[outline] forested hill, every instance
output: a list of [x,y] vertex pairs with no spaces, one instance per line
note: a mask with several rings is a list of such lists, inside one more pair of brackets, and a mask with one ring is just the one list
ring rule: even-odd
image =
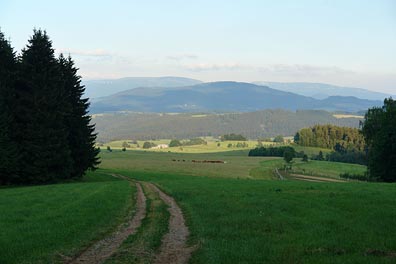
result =
[[93,101],[90,109],[91,113],[99,113],[115,111],[158,112],[176,112],[180,113],[195,112],[249,112],[267,109],[285,109],[289,110],[308,109],[355,112],[361,110],[365,110],[371,107],[381,105],[381,101],[366,100],[353,97],[346,97],[338,96],[320,100],[288,92],[277,90],[264,86],[255,85],[250,83],[236,82],[217,82],[196,84],[191,86],[175,87],[148,87],[131,89],[102,98]]
[[175,77],[170,76],[166,77],[130,77],[118,79],[98,80],[90,80],[82,82],[86,86],[85,96],[92,99],[111,95],[122,91],[139,87],[177,87],[193,85],[201,83],[201,81],[193,79],[181,77]]
[[94,115],[92,120],[96,125],[96,129],[98,133],[98,141],[104,142],[117,139],[143,139],[177,138],[179,139],[203,136],[218,136],[231,133],[241,134],[251,139],[270,137],[278,135],[293,136],[296,132],[302,128],[312,126],[316,124],[331,124],[341,126],[358,127],[360,118],[343,118],[337,119],[329,112],[317,110],[301,110],[296,112],[283,110],[266,110],[246,113],[209,114],[191,114],[187,113],[175,114],[145,113],[130,113],[132,112],[102,114]]

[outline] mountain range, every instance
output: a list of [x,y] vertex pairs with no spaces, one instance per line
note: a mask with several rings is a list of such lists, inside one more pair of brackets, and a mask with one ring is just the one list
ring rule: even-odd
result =
[[383,101],[384,98],[392,96],[389,94],[382,93],[380,92],[376,92],[360,88],[344,87],[333,85],[321,83],[294,82],[289,82],[285,83],[279,82],[264,82],[253,82],[254,84],[266,86],[279,90],[283,91],[290,92],[318,99],[324,99],[330,96],[353,96],[361,99],[378,100]]
[[[151,112],[173,112],[177,113],[190,112],[248,112],[266,109],[284,109],[288,110],[309,109],[333,111],[354,112],[365,110],[371,107],[381,105],[383,101],[377,100],[362,99],[352,96],[330,96],[324,99],[318,99],[289,92],[283,91],[260,85],[249,83],[225,81],[226,82],[219,82],[201,83],[197,80],[182,78],[165,77],[169,85],[166,85],[153,87],[133,87],[132,89],[124,90],[108,96],[94,99],[90,109],[91,113],[98,113],[120,111]],[[129,79],[120,79],[115,82],[103,83],[96,87],[103,87],[98,90],[115,91],[120,90],[128,86]],[[91,93],[93,88],[87,83],[87,94]],[[157,81],[154,77],[154,80],[144,80],[148,85]],[[181,85],[184,83],[191,83],[192,81],[193,85]]]

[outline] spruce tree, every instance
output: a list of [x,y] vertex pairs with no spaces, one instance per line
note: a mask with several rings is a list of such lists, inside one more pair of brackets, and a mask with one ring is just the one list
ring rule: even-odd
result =
[[74,65],[74,63],[70,56],[67,59],[61,54],[58,60],[60,66],[64,88],[66,91],[66,97],[70,106],[70,112],[67,113],[66,118],[66,124],[68,131],[68,142],[71,152],[71,156],[73,160],[73,167],[71,175],[74,178],[78,178],[83,176],[87,169],[91,169],[95,170],[97,165],[99,164],[99,159],[97,156],[99,152],[99,149],[95,147],[96,134],[94,132],[95,128],[94,125],[90,124],[91,118],[88,114],[89,103],[87,98],[82,98],[85,90],[84,86],[81,83],[81,78],[77,73],[78,69]]
[[9,42],[5,39],[4,34],[0,31],[0,185],[9,183],[17,180],[18,172],[18,168],[17,159],[18,155],[16,142],[13,141],[12,136],[14,118],[13,114],[15,81],[16,75],[17,63],[14,51]]
[[63,83],[59,63],[55,57],[51,42],[45,31],[35,30],[27,46],[22,52],[20,66],[19,81],[17,85],[17,105],[15,113],[16,117],[16,139],[19,143],[19,150],[21,155],[19,159],[20,175],[25,183],[49,182],[59,179],[65,179],[70,177],[73,165],[73,162],[68,142],[68,130],[65,124],[66,114],[70,109]]

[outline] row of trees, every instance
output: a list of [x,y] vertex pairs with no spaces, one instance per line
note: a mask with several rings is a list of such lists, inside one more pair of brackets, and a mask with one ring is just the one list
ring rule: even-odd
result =
[[[283,146],[279,147],[271,147],[267,148],[263,147],[258,147],[249,151],[248,156],[269,156],[280,157],[284,157],[285,153],[285,152],[290,153],[291,153],[291,156],[295,157],[298,155],[297,154],[294,148],[289,146]],[[301,154],[304,155],[304,153]]]
[[357,128],[346,127],[342,127],[331,125],[317,125],[307,128],[303,128],[296,133],[294,138],[294,142],[302,146],[318,147],[325,148],[334,149],[339,152],[356,150],[359,151],[364,151],[365,147],[365,142],[364,137]]
[[80,178],[88,168],[95,169],[99,162],[97,155],[99,151],[95,146],[96,135],[88,113],[88,99],[81,99],[85,89],[81,84],[81,79],[77,74],[77,69],[70,57],[66,58],[62,55],[56,58],[52,44],[45,31],[35,30],[25,49],[24,48],[18,57],[4,35],[0,31],[0,184],[23,184],[51,182],[63,179]]
[[220,139],[222,141],[246,141],[247,139],[247,138],[240,134],[236,134],[232,133],[230,134],[226,134],[221,136]]

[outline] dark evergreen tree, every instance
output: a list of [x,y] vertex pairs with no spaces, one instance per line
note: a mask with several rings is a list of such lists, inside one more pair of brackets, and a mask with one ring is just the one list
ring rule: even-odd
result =
[[290,163],[293,159],[295,155],[294,151],[292,151],[288,149],[284,151],[284,153],[283,157],[286,163]]
[[89,103],[87,98],[83,98],[83,96],[85,89],[81,82],[81,78],[77,73],[78,69],[74,65],[73,61],[69,56],[67,59],[61,54],[58,60],[61,72],[61,75],[69,109],[66,113],[65,122],[68,132],[68,145],[70,149],[73,162],[71,177],[75,178],[79,178],[83,176],[87,169],[95,170],[100,162],[98,157],[99,149],[95,147],[96,134],[94,133],[95,128],[93,124],[91,124],[91,118],[88,114]]
[[67,94],[64,88],[59,64],[55,57],[51,42],[45,31],[35,30],[27,46],[22,52],[20,60],[19,78],[16,88],[16,94],[17,106],[15,109],[15,139],[19,144],[19,153],[21,154],[18,161],[18,165],[20,169],[21,182],[28,183],[47,182],[69,178],[72,172],[73,164],[68,139],[69,135],[68,128],[65,124],[66,113],[70,112],[70,105],[67,99]]
[[384,100],[384,105],[380,108],[370,108],[365,116],[365,119],[362,125],[362,132],[368,145],[368,172],[370,179],[379,180],[387,182],[396,182],[396,101],[391,98]]
[[0,185],[9,183],[17,180],[18,174],[18,168],[17,159],[18,155],[16,142],[12,138],[14,118],[14,108],[15,82],[17,66],[17,63],[14,51],[9,42],[5,39],[4,34],[0,31]]

